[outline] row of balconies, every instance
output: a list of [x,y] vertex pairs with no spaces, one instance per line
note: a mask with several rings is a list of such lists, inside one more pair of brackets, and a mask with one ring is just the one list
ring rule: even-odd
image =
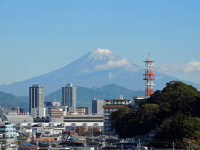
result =
[[105,116],[104,119],[110,119],[110,116]]
[[113,111],[117,111],[119,109],[111,109],[109,108],[104,110],[104,116],[106,112],[107,113],[110,115]]
[[105,128],[106,127],[110,127],[111,125],[111,123],[104,123]]
[[131,100],[119,100],[121,101],[117,100],[115,101],[105,101],[105,104],[109,104],[107,105],[112,104],[123,104],[121,105],[126,104],[130,104],[131,102]]

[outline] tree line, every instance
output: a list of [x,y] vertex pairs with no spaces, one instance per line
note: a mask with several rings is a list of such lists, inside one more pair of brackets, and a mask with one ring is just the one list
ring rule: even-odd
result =
[[122,138],[126,138],[133,137],[139,135],[143,135],[148,134],[152,129],[157,131],[151,144],[151,146],[159,147],[163,147],[164,144],[167,147],[171,147],[170,143],[175,142],[176,146],[180,148],[187,147],[189,142],[192,142],[194,147],[199,150],[200,146],[200,93],[195,87],[191,86],[179,81],[172,81],[167,83],[165,88],[156,91],[150,97],[136,109],[134,105],[127,106],[116,111],[111,114],[111,129],[115,129],[116,133]]

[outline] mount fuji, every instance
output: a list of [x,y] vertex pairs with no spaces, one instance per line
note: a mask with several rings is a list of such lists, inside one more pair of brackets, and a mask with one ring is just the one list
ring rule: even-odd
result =
[[[135,64],[128,60],[114,54],[110,51],[106,49],[100,49],[100,48],[86,54],[78,59],[62,68],[40,76],[34,77],[30,79],[19,82],[17,82],[7,85],[0,85],[0,91],[8,92],[20,96],[28,96],[28,87],[34,84],[40,84],[45,87],[45,95],[46,95],[64,86],[68,83],[72,83],[76,86],[93,87],[101,87],[108,84],[117,84],[132,90],[144,90],[144,82],[143,78],[144,68],[141,66]],[[162,74],[157,74],[155,82],[156,86],[155,87],[156,89],[160,89],[164,87],[167,82],[173,80],[178,80],[176,78]]]

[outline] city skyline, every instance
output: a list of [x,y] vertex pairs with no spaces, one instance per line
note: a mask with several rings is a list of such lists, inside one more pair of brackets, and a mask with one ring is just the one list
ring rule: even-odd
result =
[[107,49],[111,51],[115,54],[123,57],[140,66],[144,66],[143,62],[149,52],[152,59],[156,61],[156,71],[160,71],[168,74],[183,80],[192,81],[196,83],[200,83],[199,73],[200,71],[199,46],[198,42],[199,36],[199,22],[200,24],[199,16],[200,12],[199,5],[200,1],[160,1],[156,0],[152,1],[128,1],[124,2],[120,1],[102,1],[98,2],[88,1],[80,1],[76,2],[68,1],[18,1],[14,2],[0,0],[0,46],[1,52],[0,61],[1,75],[0,84],[7,84],[24,80],[50,72],[69,64],[81,56],[90,51],[100,48]]

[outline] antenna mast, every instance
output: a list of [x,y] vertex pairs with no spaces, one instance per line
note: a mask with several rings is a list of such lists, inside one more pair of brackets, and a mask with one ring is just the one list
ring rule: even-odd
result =
[[145,98],[146,98],[150,97],[153,93],[153,85],[154,87],[153,81],[155,80],[154,75],[155,75],[154,72],[154,67],[155,69],[154,62],[156,61],[151,61],[150,58],[150,53],[148,53],[148,56],[146,61],[144,61],[145,63],[145,71],[144,75],[145,85]]

